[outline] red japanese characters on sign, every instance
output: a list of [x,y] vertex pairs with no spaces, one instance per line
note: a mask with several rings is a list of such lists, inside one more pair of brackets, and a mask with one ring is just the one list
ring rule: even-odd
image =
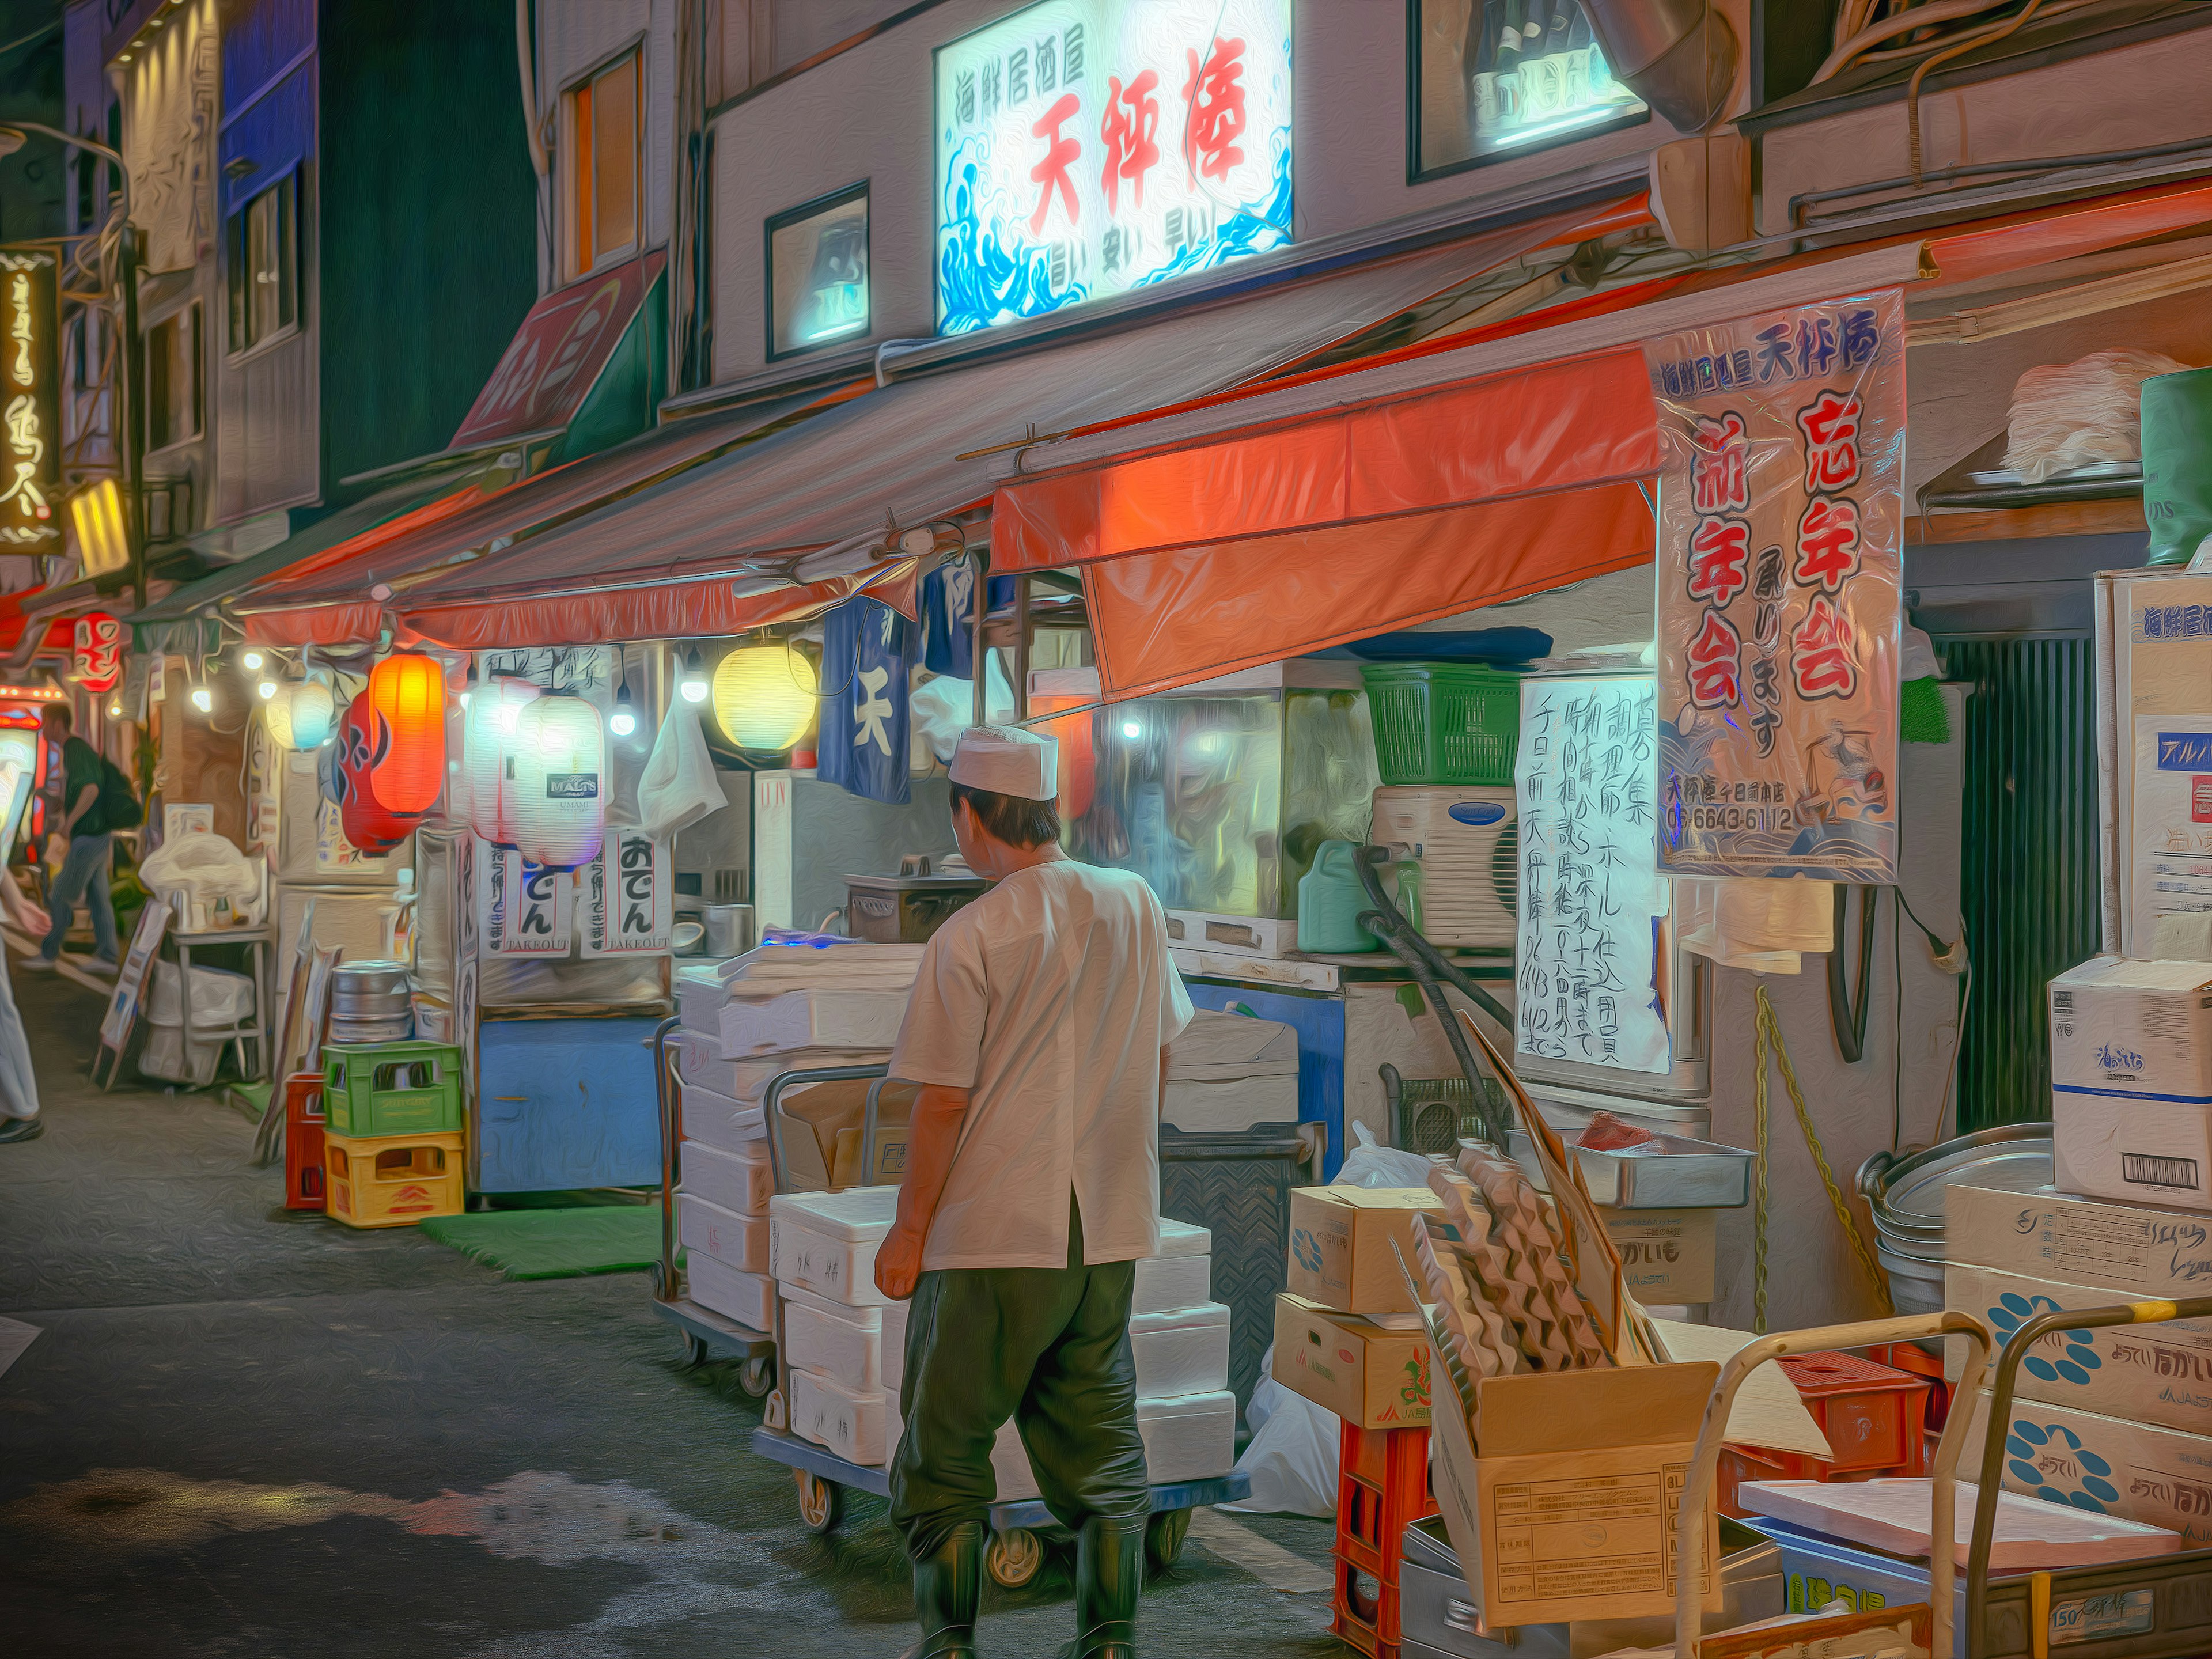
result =
[[1753,318],[1648,342],[1645,349],[1667,459],[1661,482],[1657,562],[1660,865],[1670,874],[1796,877],[1880,882],[1895,878],[1898,647],[1901,617],[1902,465],[1905,430],[1902,304],[1894,291]]

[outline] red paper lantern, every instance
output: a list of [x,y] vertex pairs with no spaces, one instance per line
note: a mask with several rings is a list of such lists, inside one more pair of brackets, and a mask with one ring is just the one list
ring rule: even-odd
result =
[[383,854],[404,842],[422,814],[399,815],[382,805],[374,788],[374,775],[380,757],[374,712],[370,699],[365,695],[351,701],[340,721],[331,776],[346,840],[360,851]]
[[112,689],[121,676],[122,647],[119,620],[108,613],[88,613],[75,621],[72,668],[74,676],[90,693],[102,694]]
[[375,797],[387,810],[398,814],[417,817],[434,806],[444,784],[446,756],[444,670],[435,659],[418,653],[390,655],[374,667],[368,687],[375,750],[372,776]]

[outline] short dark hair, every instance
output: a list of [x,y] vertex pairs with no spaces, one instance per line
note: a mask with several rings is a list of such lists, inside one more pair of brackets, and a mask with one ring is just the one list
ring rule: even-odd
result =
[[950,786],[953,805],[967,803],[984,828],[997,839],[1018,848],[1034,848],[1060,838],[1061,822],[1056,799],[1036,800],[968,787],[956,781]]
[[66,702],[55,702],[46,704],[41,714],[42,720],[54,722],[65,730],[73,731],[73,712]]

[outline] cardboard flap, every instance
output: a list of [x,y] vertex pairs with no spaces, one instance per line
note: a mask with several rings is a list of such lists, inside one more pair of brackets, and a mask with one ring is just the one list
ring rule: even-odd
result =
[[1693,1443],[1719,1371],[1717,1363],[1698,1362],[1624,1368],[1607,1367],[1486,1378],[1477,1385],[1482,1455],[1485,1459],[1628,1446]]

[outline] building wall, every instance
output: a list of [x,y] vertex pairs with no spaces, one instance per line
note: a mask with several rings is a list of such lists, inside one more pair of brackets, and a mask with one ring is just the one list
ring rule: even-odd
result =
[[560,234],[558,187],[562,168],[558,151],[560,99],[566,90],[635,45],[642,44],[645,94],[642,247],[665,246],[670,237],[675,96],[675,0],[541,0],[538,9],[537,89],[540,125],[552,162],[540,228],[541,292],[562,285],[555,251]]

